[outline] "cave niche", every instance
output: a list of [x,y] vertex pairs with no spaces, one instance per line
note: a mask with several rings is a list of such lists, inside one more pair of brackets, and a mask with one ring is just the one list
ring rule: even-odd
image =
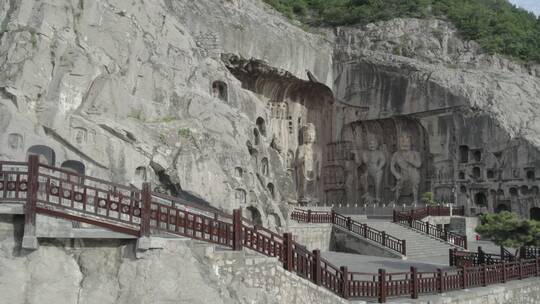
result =
[[55,152],[53,149],[47,146],[43,145],[35,145],[30,147],[27,151],[27,158],[31,155],[38,155],[40,160],[40,163],[43,163],[50,166],[55,166],[55,156],[56,158]]
[[61,168],[80,175],[84,175],[85,173],[85,166],[82,162],[73,160],[67,160],[61,164]]
[[228,96],[227,85],[225,82],[221,81],[214,81],[212,84],[212,96],[226,102],[228,101]]

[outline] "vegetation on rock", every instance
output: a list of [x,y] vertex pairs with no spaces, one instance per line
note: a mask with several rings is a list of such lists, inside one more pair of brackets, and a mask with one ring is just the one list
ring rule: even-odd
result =
[[290,18],[294,18],[311,25],[341,25],[364,24],[396,18],[428,18],[433,17],[447,19],[455,24],[465,38],[477,41],[487,52],[505,54],[524,61],[540,62],[540,20],[534,14],[514,6],[506,0],[361,0],[264,0]]
[[508,211],[504,211],[497,214],[488,214],[481,216],[481,225],[477,226],[476,231],[483,238],[492,240],[496,245],[517,249],[524,246],[540,246],[540,222],[531,220],[523,220],[519,219],[517,214]]
[[430,206],[434,206],[437,205],[435,201],[434,200],[433,193],[431,192],[426,192],[422,194],[421,199],[424,203]]

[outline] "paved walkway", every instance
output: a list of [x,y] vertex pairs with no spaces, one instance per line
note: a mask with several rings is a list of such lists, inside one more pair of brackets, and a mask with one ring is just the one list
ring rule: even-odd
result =
[[400,272],[409,271],[411,266],[417,267],[419,271],[434,271],[438,268],[444,269],[449,268],[448,263],[448,257],[446,257],[446,263],[441,263],[441,264],[418,261],[403,260],[397,259],[361,255],[336,252],[330,252],[322,252],[321,255],[335,265],[344,266],[348,267],[349,271],[356,272],[377,273],[379,268],[385,268],[387,272]]
[[[444,269],[449,268],[449,258],[448,254],[442,255],[427,256],[420,259],[411,259],[403,260],[390,258],[344,253],[330,251],[321,253],[323,257],[335,265],[348,267],[350,271],[361,272],[376,273],[379,268],[385,268],[387,272],[397,272],[408,271],[412,265],[417,267],[419,271],[434,271],[438,268]],[[475,241],[467,243],[471,251],[476,251],[477,247],[481,246],[486,253],[499,254],[500,248],[491,242],[485,241]]]

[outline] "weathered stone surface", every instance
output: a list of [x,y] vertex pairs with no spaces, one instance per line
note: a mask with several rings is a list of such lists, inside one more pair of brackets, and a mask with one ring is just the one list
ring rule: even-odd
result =
[[246,255],[242,252],[216,251],[212,245],[194,243],[188,240],[166,240],[163,250],[147,250],[142,259],[134,258],[134,241],[103,241],[75,240],[44,242],[36,252],[20,251],[20,230],[23,224],[20,220],[13,221],[12,216],[0,216],[0,292],[3,302],[16,304],[29,303],[91,304],[152,303],[327,303],[347,303],[326,290],[285,271],[277,260],[256,255]]
[[[260,1],[217,1],[157,1],[132,4],[121,1],[59,1],[43,3],[24,1],[2,1],[0,8],[2,20],[0,74],[0,159],[24,160],[27,153],[39,154],[49,163],[120,183],[138,186],[145,181],[152,182],[156,191],[196,198],[228,211],[240,207],[257,209],[265,225],[285,217],[282,201],[296,201],[292,174],[285,174],[287,151],[278,157],[273,156],[271,115],[265,98],[243,89],[221,60],[221,53],[232,53],[265,60],[299,78],[307,79],[306,70],[330,85],[332,79],[331,46],[322,35],[309,34],[292,25]],[[262,118],[268,133],[261,136],[256,158],[250,156],[246,142],[255,142],[253,131],[258,125],[258,118]],[[270,47],[278,39],[287,51]],[[261,175],[261,160],[272,160]]]
[[[28,153],[41,154],[42,160],[71,170],[138,186],[148,180],[157,191],[190,198],[229,211],[240,206],[266,225],[283,224],[289,205],[302,200],[310,202],[376,201],[406,203],[416,202],[421,193],[432,191],[438,201],[457,201],[478,211],[512,209],[527,217],[540,206],[537,166],[540,127],[537,122],[540,88],[536,66],[524,66],[498,56],[486,54],[473,42],[463,41],[453,26],[440,20],[399,19],[358,27],[340,27],[323,34],[308,33],[291,24],[260,1],[167,1],[127,4],[121,1],[81,2],[63,1],[38,5],[31,1],[3,1],[2,14],[0,97],[0,158],[22,161]],[[322,150],[321,168],[306,193],[297,169],[298,148],[305,145],[302,132],[312,123],[316,130],[316,145]],[[419,176],[398,182],[390,167],[400,136],[411,137],[411,153],[420,153]],[[370,136],[379,139],[379,153],[386,161],[376,173],[364,159]]]
[[[446,22],[435,20],[399,19],[358,27],[340,27],[329,33],[335,40],[333,91],[336,95],[337,105],[342,107],[334,121],[334,129],[342,133],[335,150],[350,150],[349,154],[357,155],[367,150],[370,136],[380,138],[380,148],[388,159],[397,149],[399,137],[404,135],[413,138],[411,150],[420,152],[421,160],[419,193],[433,192],[437,201],[456,202],[467,205],[472,213],[510,209],[526,217],[535,217],[539,206],[537,170],[539,139],[537,135],[540,129],[537,125],[540,81],[535,72],[535,66],[524,66],[498,56],[486,54],[476,43],[463,41],[453,26]],[[355,202],[376,196],[376,183],[370,178],[368,182],[364,162],[337,159],[331,166],[346,168],[340,175],[344,181],[338,190],[333,184],[324,187],[333,199],[336,195]],[[415,200],[410,186],[396,198],[392,193],[399,185],[391,176],[387,165],[383,179],[383,202],[396,201],[407,203]],[[343,186],[352,183],[356,188]]]

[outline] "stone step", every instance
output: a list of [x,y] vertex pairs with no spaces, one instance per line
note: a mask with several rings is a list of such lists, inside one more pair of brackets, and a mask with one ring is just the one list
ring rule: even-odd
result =
[[421,232],[408,227],[393,223],[387,220],[368,220],[370,219],[361,221],[370,227],[382,231],[397,238],[406,240],[407,252],[407,257],[411,259],[420,259],[424,257],[439,256],[447,255],[450,248],[455,248],[452,245]]

